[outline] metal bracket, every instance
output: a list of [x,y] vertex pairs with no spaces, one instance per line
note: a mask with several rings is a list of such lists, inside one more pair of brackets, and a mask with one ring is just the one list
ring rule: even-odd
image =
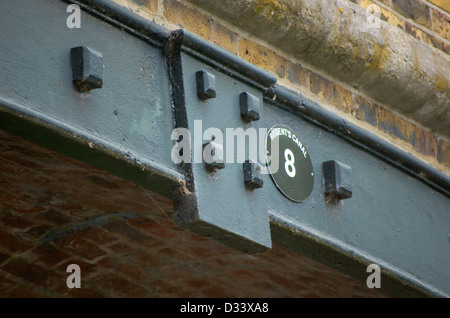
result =
[[252,190],[260,188],[262,188],[264,183],[261,177],[261,167],[258,163],[248,160],[246,160],[243,165],[244,177],[244,182],[248,189]]
[[325,185],[325,195],[329,196],[331,199],[335,199],[340,200],[347,199],[352,197],[351,176],[351,167],[340,162],[339,161],[331,160],[322,163]]
[[79,46],[71,49],[71,60],[73,72],[73,82],[80,92],[84,92],[103,87],[103,54],[85,46]]
[[261,101],[255,96],[247,92],[244,92],[240,94],[240,105],[241,117],[247,122],[256,121],[260,119],[261,115]]
[[201,70],[196,73],[197,91],[199,98],[204,99],[209,99],[214,98],[216,97],[215,80],[215,76],[207,71]]

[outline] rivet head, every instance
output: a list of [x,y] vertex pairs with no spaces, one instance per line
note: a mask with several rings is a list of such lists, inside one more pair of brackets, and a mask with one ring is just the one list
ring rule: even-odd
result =
[[71,49],[71,60],[73,75],[73,81],[75,85],[80,92],[84,92],[103,87],[103,55],[100,53],[86,46],[79,46]]
[[211,99],[216,97],[215,81],[215,77],[214,74],[212,74],[206,71],[202,70],[196,72],[196,76],[197,92],[199,98],[202,99]]
[[223,146],[220,144],[216,142],[212,141],[208,141],[203,144],[203,158],[205,165],[206,168],[210,171],[214,171],[225,168],[225,164],[223,158]]
[[325,185],[325,195],[333,199],[341,200],[351,198],[352,196],[351,169],[351,167],[340,162],[335,160],[331,160],[322,163]]
[[244,182],[245,184],[248,189],[252,190],[263,187],[263,181],[261,177],[261,168],[259,164],[250,160],[246,160],[243,164],[244,176]]
[[247,122],[255,121],[259,120],[261,116],[260,115],[262,111],[261,104],[261,102],[259,98],[247,92],[244,92],[240,94],[240,111],[242,119],[246,121]]

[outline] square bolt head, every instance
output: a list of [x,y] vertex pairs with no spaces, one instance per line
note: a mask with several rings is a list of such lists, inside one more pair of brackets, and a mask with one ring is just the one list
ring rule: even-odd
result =
[[196,75],[197,93],[200,99],[209,99],[214,98],[216,97],[215,82],[215,78],[214,74],[212,74],[206,71],[202,70],[196,72]]
[[263,187],[263,181],[261,178],[261,168],[259,164],[249,160],[247,160],[243,163],[244,177],[244,182],[248,189],[252,190]]
[[103,55],[100,53],[85,46],[71,48],[71,59],[73,74],[73,81],[75,85],[80,92],[83,92],[98,88],[102,88],[103,84]]
[[340,162],[339,161],[331,160],[322,163],[324,177],[325,183],[325,195],[335,198],[339,200],[350,198],[352,197],[351,172],[351,167]]
[[213,141],[208,141],[203,144],[203,158],[205,165],[206,168],[211,171],[215,171],[216,170],[225,168],[225,164],[223,158],[223,146]]
[[240,109],[241,117],[247,122],[256,121],[260,119],[260,114],[262,109],[261,106],[261,102],[259,98],[247,92],[244,92],[240,94]]

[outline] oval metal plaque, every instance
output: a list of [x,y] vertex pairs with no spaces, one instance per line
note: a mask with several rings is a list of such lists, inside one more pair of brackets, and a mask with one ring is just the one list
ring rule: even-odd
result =
[[273,180],[278,189],[288,198],[296,202],[302,202],[308,198],[312,192],[314,181],[314,174],[311,159],[308,152],[297,135],[291,129],[281,125],[276,125],[271,128],[268,133],[266,139],[266,148],[268,169]]

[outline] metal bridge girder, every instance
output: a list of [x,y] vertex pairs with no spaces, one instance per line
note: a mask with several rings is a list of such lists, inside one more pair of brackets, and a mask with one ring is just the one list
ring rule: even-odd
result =
[[[259,252],[271,248],[273,240],[349,274],[364,280],[368,263],[376,263],[383,269],[383,285],[395,295],[450,295],[450,242],[448,238],[450,227],[450,177],[365,130],[348,122],[298,94],[278,85],[274,76],[184,30],[170,32],[109,1],[100,0],[66,1],[23,0],[23,7],[9,1],[1,4],[0,64],[3,70],[0,79],[0,128],[56,150],[172,198],[174,202],[179,224],[245,252]],[[171,156],[175,143],[171,135],[174,128],[185,128],[194,133],[195,124],[201,120],[200,136],[193,134],[192,147],[213,149],[220,146],[217,140],[202,140],[204,130],[214,127],[224,134],[227,128],[236,129],[286,127],[302,154],[310,159],[311,190],[300,200],[295,200],[272,175],[259,173],[266,167],[264,162],[206,162],[175,163]],[[81,29],[69,29],[66,25],[68,3],[76,3],[83,9]],[[289,154],[281,157],[283,170],[289,159],[287,171],[305,168]]]

